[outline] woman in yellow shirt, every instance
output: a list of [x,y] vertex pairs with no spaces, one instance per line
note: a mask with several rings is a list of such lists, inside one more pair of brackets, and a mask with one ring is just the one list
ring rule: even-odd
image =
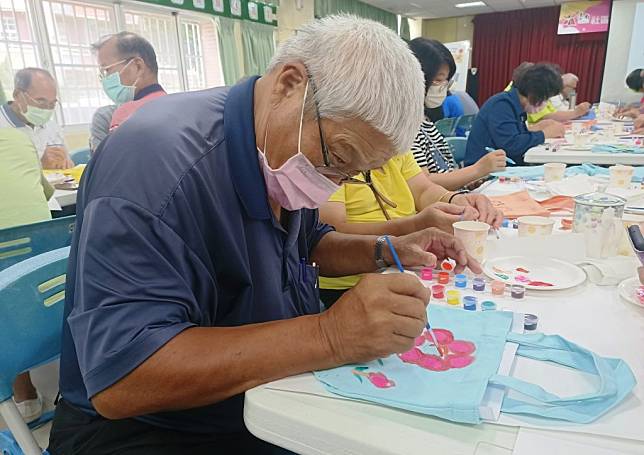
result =
[[[502,213],[493,208],[485,196],[478,194],[468,194],[451,192],[432,182],[427,173],[421,169],[414,158],[412,152],[391,158],[381,169],[360,174],[356,179],[366,183],[345,183],[320,210],[320,220],[334,226],[338,232],[362,234],[381,235],[386,234],[396,236],[408,234],[430,227],[434,227],[453,234],[452,223],[461,220],[481,219],[496,227],[500,225],[503,217]],[[320,277],[320,295],[323,302],[328,308],[347,290],[354,286],[360,280],[359,275],[337,278]],[[476,207],[488,207],[488,213],[480,214]]]

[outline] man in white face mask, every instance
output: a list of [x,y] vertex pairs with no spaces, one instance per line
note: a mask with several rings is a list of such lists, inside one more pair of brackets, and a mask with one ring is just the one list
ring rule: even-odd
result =
[[38,68],[25,68],[20,70],[15,74],[13,100],[0,107],[2,114],[0,118],[0,127],[13,127],[23,130],[31,139],[37,151],[39,158],[44,169],[63,169],[73,167],[73,163],[70,158],[64,142],[63,131],[53,118],[55,109],[58,102],[56,82],[48,71]]
[[[86,170],[79,192],[79,211],[67,278],[66,313],[61,361],[61,394],[49,445],[49,453],[157,453],[271,453],[272,447],[252,437],[243,424],[243,392],[257,385],[288,375],[373,359],[409,349],[426,323],[426,306],[431,296],[415,276],[371,274],[326,312],[320,314],[317,272],[332,276],[374,272],[394,262],[383,237],[340,234],[318,220],[317,209],[339,185],[360,171],[379,167],[393,155],[408,150],[422,116],[423,79],[419,66],[403,41],[384,25],[350,16],[331,16],[304,26],[277,51],[264,77],[251,77],[230,88],[219,88],[164,97],[147,105],[106,139]],[[453,236],[427,229],[407,236],[389,238],[405,266],[431,265],[446,255],[457,259],[459,269],[482,270]]]

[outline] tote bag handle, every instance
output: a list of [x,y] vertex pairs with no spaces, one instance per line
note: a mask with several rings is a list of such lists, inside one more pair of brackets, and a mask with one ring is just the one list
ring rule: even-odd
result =
[[595,392],[563,398],[547,391],[537,385],[512,377],[501,375],[493,375],[488,382],[492,384],[500,385],[518,392],[531,399],[529,402],[515,398],[505,397],[501,410],[507,413],[537,416],[555,420],[561,420],[579,423],[587,423],[596,419],[623,400],[635,385],[636,381],[632,372],[626,363],[619,359],[604,358],[557,335],[508,333],[507,341],[519,344],[517,355],[533,359],[552,362],[598,376],[600,384]]

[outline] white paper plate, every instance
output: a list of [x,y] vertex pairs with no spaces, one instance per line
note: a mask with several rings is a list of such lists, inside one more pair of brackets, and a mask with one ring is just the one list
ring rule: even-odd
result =
[[620,296],[625,300],[639,307],[644,308],[644,305],[639,302],[635,294],[640,284],[638,277],[633,277],[623,281],[619,284],[618,289]]
[[[485,274],[492,279],[501,281],[507,284],[522,284],[526,289],[543,291],[568,289],[581,284],[586,280],[586,274],[582,269],[570,263],[557,259],[541,257],[512,256],[486,260],[483,266]],[[552,286],[530,285],[530,280],[552,284]],[[518,267],[526,270],[530,273],[517,271]]]

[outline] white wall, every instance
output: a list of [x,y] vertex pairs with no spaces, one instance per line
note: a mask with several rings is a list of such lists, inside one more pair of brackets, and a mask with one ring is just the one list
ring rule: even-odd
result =
[[644,27],[644,23],[639,23],[642,16],[638,16],[638,24],[635,23],[637,5],[641,4],[640,8],[644,8],[644,2],[640,0],[615,0],[613,5],[605,66],[601,94],[601,101],[613,102],[617,101],[628,102],[636,102],[642,97],[627,88],[625,82],[626,75],[634,68],[629,68],[629,53],[632,46],[637,46],[641,48],[644,44],[635,42],[634,35],[635,30],[639,31]]

